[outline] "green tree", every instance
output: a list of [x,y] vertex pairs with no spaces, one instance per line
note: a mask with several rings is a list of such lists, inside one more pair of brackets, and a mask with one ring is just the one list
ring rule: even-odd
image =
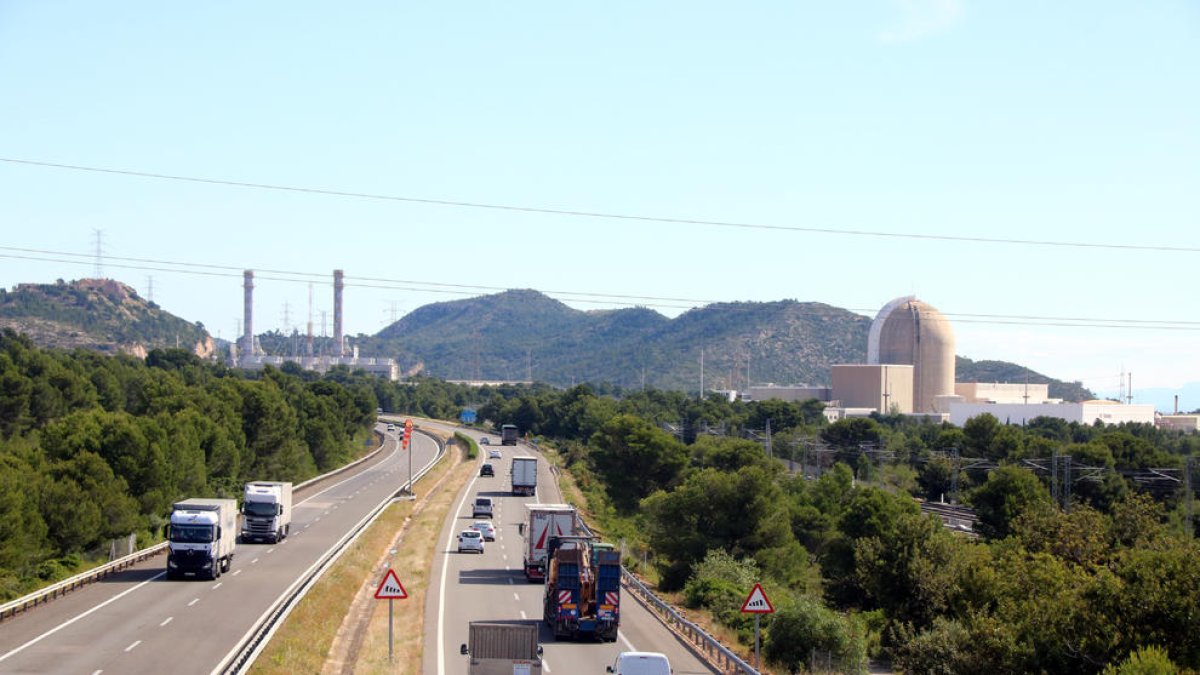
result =
[[641,419],[628,415],[620,415],[609,420],[590,440],[592,466],[605,482],[608,495],[618,512],[629,514],[633,512],[641,500],[655,491],[672,486],[687,462],[687,449],[673,437]]
[[978,519],[980,534],[993,539],[1009,536],[1012,521],[1026,511],[1050,507],[1050,496],[1045,487],[1033,473],[1025,469],[1013,466],[1002,466],[989,474],[987,481],[970,493],[969,498]]

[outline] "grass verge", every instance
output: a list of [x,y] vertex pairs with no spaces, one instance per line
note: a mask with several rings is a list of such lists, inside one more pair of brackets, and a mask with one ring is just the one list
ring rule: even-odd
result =
[[417,493],[439,486],[426,496],[426,504],[414,519],[413,514],[418,502],[399,502],[386,510],[315,585],[290,615],[250,669],[255,674],[341,672],[337,665],[327,664],[339,629],[361,589],[369,584],[371,593],[379,579],[372,578],[402,528],[407,527],[403,537],[395,546],[397,553],[391,563],[409,595],[408,599],[394,602],[396,622],[412,640],[397,640],[395,668],[389,668],[387,662],[387,603],[373,600],[383,611],[382,668],[376,667],[379,659],[366,659],[373,636],[368,634],[355,664],[351,654],[354,672],[362,673],[385,672],[416,673],[420,671],[424,608],[429,572],[438,532],[453,497],[473,472],[473,465],[464,462],[462,446],[450,446],[447,457],[416,484]]

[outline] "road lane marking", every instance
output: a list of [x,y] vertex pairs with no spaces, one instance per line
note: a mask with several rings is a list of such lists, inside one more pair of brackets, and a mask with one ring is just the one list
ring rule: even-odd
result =
[[265,552],[268,554],[273,553],[275,549],[274,547],[270,548]]
[[190,607],[197,603],[199,600],[199,598],[195,598],[190,602],[189,602],[187,606]]
[[239,569],[234,571],[231,575],[236,576],[240,574],[243,570],[239,568]]
[[542,662],[544,672],[548,672],[547,673],[551,672],[551,669],[548,663],[544,658]]
[[[439,586],[438,620],[437,625],[437,651],[436,655],[437,675],[445,675],[445,605],[447,572],[450,555],[443,553],[443,561]],[[454,512],[456,521],[462,511],[468,496],[472,494],[472,490],[478,476],[472,478],[464,491]],[[457,534],[452,526],[446,542],[447,549],[453,549],[455,538]]]
[[520,600],[520,598],[518,594],[514,592],[513,595],[514,599],[518,601]]
[[103,672],[103,670],[97,670],[93,672],[92,675],[101,675]]
[[521,612],[520,610],[520,615],[523,621],[527,619],[527,615],[525,611],[523,609]]
[[251,564],[256,564],[259,560],[259,558],[256,558],[251,561]]
[[163,627],[170,623],[173,619],[173,617],[169,617],[159,624],[159,627]]
[[212,588],[212,590],[215,590],[219,588],[223,585],[223,582],[217,582]]
[[136,590],[166,575],[165,571],[159,573],[147,580],[87,610],[76,616],[0,656],[1,662],[66,627]]
[[622,642],[627,646],[629,651],[639,651],[626,637],[623,632],[618,631],[618,635]]
[[123,650],[127,653],[131,651],[143,642],[141,640],[137,640]]

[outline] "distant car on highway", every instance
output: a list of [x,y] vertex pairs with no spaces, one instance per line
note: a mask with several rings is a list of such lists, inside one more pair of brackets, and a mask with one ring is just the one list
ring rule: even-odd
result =
[[475,529],[469,529],[461,532],[458,538],[458,546],[457,551],[460,553],[473,551],[482,554],[484,553],[484,541],[482,533]]
[[490,445],[490,441],[489,438],[485,436],[485,437],[481,438],[480,443],[482,445]]
[[485,463],[481,466],[479,475],[482,477],[484,476],[489,477],[494,477],[494,467],[489,463]]
[[502,456],[499,450],[489,450],[489,459],[500,459]]
[[387,427],[387,431],[390,432],[395,432],[396,428],[394,424],[388,424]]
[[481,521],[473,522],[471,528],[479,531],[485,541],[494,541],[496,536],[496,530],[493,524],[489,521]]
[[487,497],[477,497],[473,506],[473,516],[471,517],[477,518],[485,516],[490,519],[493,515],[493,506],[492,499]]

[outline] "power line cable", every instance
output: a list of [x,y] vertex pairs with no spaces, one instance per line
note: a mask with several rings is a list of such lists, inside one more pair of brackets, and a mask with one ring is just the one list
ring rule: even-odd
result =
[[[1200,321],[1117,319],[1023,315],[942,313],[946,316],[969,317],[956,319],[955,323],[1029,326],[1200,331]],[[112,268],[185,274],[210,277],[241,278],[242,267],[141,258],[105,256],[106,260],[137,261],[106,264]],[[506,291],[512,289],[497,287],[367,278],[383,283],[360,283],[349,277],[346,287],[473,296],[480,291]],[[627,305],[629,300],[676,300],[687,303],[734,305],[732,301],[707,301],[695,299],[679,299],[569,291],[539,291],[551,297],[568,299],[573,302],[604,305]],[[326,277],[320,273],[280,270],[264,270],[255,277],[260,280],[309,284],[309,280],[288,277]],[[91,264],[88,260],[55,258],[44,255],[0,254],[1,258],[83,265]],[[31,252],[87,258],[92,255],[13,247],[0,246],[0,250]],[[651,308],[693,310],[706,308],[688,304],[647,303],[641,306]],[[852,312],[871,312],[865,309],[840,308]],[[270,276],[266,274],[282,274],[288,276]]]
[[14,158],[0,157],[0,162],[39,167],[193,183],[363,199],[390,201],[417,204],[565,216],[674,224],[697,225],[728,228],[866,237],[889,238],[949,242],[1111,250],[1185,253],[1200,253],[1200,247],[1149,245],[963,236],[795,226],[666,217],[575,210],[413,197],[231,180],[117,169]]

